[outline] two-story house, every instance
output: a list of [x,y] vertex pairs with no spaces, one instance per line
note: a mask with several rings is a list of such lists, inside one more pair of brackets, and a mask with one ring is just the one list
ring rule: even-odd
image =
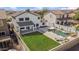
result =
[[62,11],[64,10],[60,11],[64,13],[60,15],[62,15],[63,16],[57,19],[57,24],[63,25],[66,26],[71,26],[73,24],[73,20],[72,17],[76,14],[72,12],[74,11],[66,10]]
[[39,15],[35,13],[26,11],[21,11],[23,12],[17,12],[11,15],[12,17],[12,23],[13,23],[16,30],[17,31],[21,34],[24,34],[36,31],[38,28],[39,30],[39,27],[44,25],[45,24],[41,23],[41,19],[40,15]]
[[1,10],[0,11],[0,50],[8,50],[10,48],[11,44],[11,39],[9,35],[9,31],[7,23],[7,16],[5,11]]
[[56,10],[52,11],[48,11],[48,12],[44,14],[43,20],[45,21],[47,22],[45,22],[47,26],[54,26],[54,24],[56,24],[57,22],[57,24],[61,22],[60,19],[63,18],[64,13],[60,11]]
[[54,25],[56,22],[56,15],[55,14],[51,12],[47,12],[46,14],[45,12],[43,19],[42,19],[44,23],[45,21],[45,24],[49,27],[54,26]]
[[54,26],[54,24],[64,25],[65,26],[70,25],[69,16],[69,14],[64,12],[60,10],[52,10],[54,11],[50,11],[44,14],[43,20],[46,21],[46,25],[49,26]]

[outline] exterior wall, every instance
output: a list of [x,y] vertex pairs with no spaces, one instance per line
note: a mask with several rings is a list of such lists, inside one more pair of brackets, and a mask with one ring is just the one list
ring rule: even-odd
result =
[[9,32],[7,24],[6,19],[1,19],[3,22],[3,26],[0,27],[0,32],[5,32],[6,35],[9,35]]
[[76,32],[76,31],[75,27],[63,26],[64,25],[55,24],[55,28],[56,27],[60,29],[62,29],[68,32]]
[[62,18],[62,15],[56,15],[56,18]]
[[63,44],[58,46],[58,47],[51,49],[51,51],[61,51],[66,50],[74,46],[79,43],[79,38],[75,38],[75,39]]
[[14,25],[15,30],[20,33],[20,26],[17,24],[16,19],[12,18],[12,22]]
[[35,24],[37,24],[38,23],[40,27],[42,25],[40,21],[42,19],[38,19],[38,17],[42,18],[40,16],[36,16],[32,14],[28,13],[25,13],[16,17],[16,22],[19,22],[19,18],[24,18],[24,23],[25,21],[25,17],[29,17],[29,20],[33,22]]
[[46,21],[47,19],[46,25],[49,26],[54,26],[52,25],[56,23],[56,15],[52,14],[54,13],[49,13],[43,16],[45,17],[43,17]]
[[[21,26],[24,27],[25,29],[22,30],[20,29],[20,32],[21,34],[26,34],[36,30],[34,30],[33,25],[29,25],[29,26]],[[29,31],[28,29],[26,29],[26,27],[30,27]],[[21,28],[21,27],[20,27]]]
[[[21,26],[18,25],[17,22],[29,22],[29,21],[32,21],[36,25],[36,24],[39,24],[39,27],[42,26],[42,23],[41,23],[41,17],[40,16],[35,16],[36,15],[30,14],[30,13],[25,13],[16,17],[15,19],[14,18],[12,18],[12,22],[14,24],[14,27],[15,27],[16,31],[18,31],[20,34],[27,34],[27,33],[30,33],[31,31],[37,31],[33,29],[36,28],[36,26],[34,27],[34,25],[26,25],[21,27],[27,27],[27,26],[30,26],[31,29],[27,30],[25,28],[24,30],[20,30]],[[19,21],[19,18],[24,18],[24,21]],[[27,21],[25,19],[27,17],[29,18],[29,21],[28,20]],[[40,19],[37,18],[40,17]],[[34,27],[34,28],[33,27]]]

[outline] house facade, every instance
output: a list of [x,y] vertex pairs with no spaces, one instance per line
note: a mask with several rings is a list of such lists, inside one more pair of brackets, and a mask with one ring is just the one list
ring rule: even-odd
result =
[[57,24],[67,26],[72,26],[73,22],[72,23],[73,19],[71,18],[75,15],[72,11],[68,11],[64,10],[66,11],[60,11],[62,12],[61,17],[57,19]]
[[24,34],[29,33],[35,31],[41,27],[42,26],[44,26],[42,22],[41,23],[41,18],[39,14],[38,16],[38,14],[25,11],[23,12],[14,14],[13,16],[12,14],[12,21],[16,30],[17,31],[21,34]]
[[44,14],[43,21],[45,21],[46,26],[51,27],[52,25],[53,27],[56,22],[56,15],[50,12],[46,12],[48,13]]
[[54,11],[47,12],[46,15],[45,13],[43,18],[46,22],[46,25],[49,26],[54,26],[54,24],[62,25],[67,26],[68,24],[68,27],[71,23],[70,20],[71,20],[68,13],[63,12],[63,11],[56,10]]
[[0,36],[4,36],[9,35],[9,32],[7,24],[7,17],[5,11],[0,11]]
[[0,51],[3,50],[7,50],[12,47],[11,43],[12,45],[11,40],[11,39],[9,35],[10,35],[9,32],[9,30],[7,22],[7,16],[5,11],[1,10],[0,11]]

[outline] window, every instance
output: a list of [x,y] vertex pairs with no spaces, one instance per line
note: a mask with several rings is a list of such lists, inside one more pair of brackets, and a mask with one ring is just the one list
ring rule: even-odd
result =
[[45,25],[45,23],[42,23],[42,25]]
[[1,37],[1,33],[0,31],[0,35]]
[[42,19],[41,22],[43,22]]
[[3,22],[4,21],[0,20],[0,26],[3,26]]
[[38,25],[40,24],[36,24],[36,27],[40,26]]
[[25,28],[29,30],[30,28],[31,27],[27,27]]
[[24,19],[23,18],[19,18],[19,21],[24,21]]
[[62,19],[63,18],[66,16],[62,15]]
[[27,18],[26,16],[25,20],[29,20],[28,16]]
[[67,15],[67,19],[69,17],[68,13]]
[[26,28],[22,27],[19,29],[23,30]]
[[61,25],[63,25],[63,21],[62,20]]
[[0,32],[0,36],[6,35],[5,34],[5,32]]
[[34,26],[35,28],[35,23]]
[[59,24],[58,20],[57,23],[58,24]]
[[2,32],[2,35],[5,35],[5,32]]
[[1,41],[0,44],[0,48],[3,48],[3,45]]
[[40,17],[37,18],[40,19]]

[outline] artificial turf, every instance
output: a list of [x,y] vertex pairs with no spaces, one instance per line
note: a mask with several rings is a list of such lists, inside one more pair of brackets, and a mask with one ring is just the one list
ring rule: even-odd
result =
[[46,51],[51,49],[59,45],[59,43],[47,37],[41,33],[37,32],[32,32],[34,33],[30,33],[22,36],[22,39],[29,48],[31,51]]

